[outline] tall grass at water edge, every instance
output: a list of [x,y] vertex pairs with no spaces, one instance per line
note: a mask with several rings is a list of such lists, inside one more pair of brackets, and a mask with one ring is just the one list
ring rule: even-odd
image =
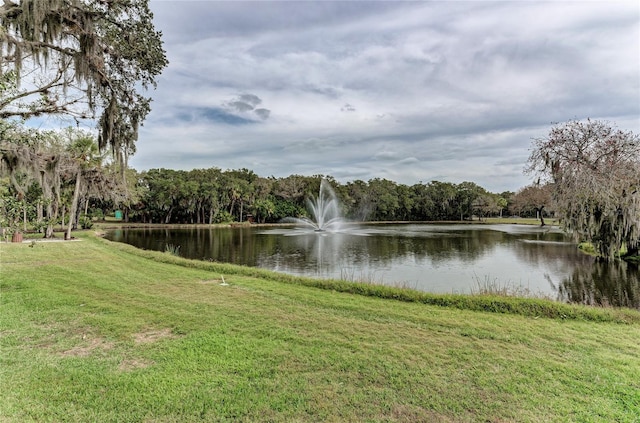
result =
[[179,257],[180,255],[180,245],[169,244],[165,244],[165,248],[164,252],[171,255]]
[[486,275],[482,278],[476,274],[473,275],[474,285],[470,290],[472,296],[492,296],[507,297],[530,298],[542,299],[552,301],[554,300],[549,295],[539,291],[535,292],[527,287],[520,284],[513,283],[509,281],[505,282],[501,282],[498,278],[493,278],[489,275]]

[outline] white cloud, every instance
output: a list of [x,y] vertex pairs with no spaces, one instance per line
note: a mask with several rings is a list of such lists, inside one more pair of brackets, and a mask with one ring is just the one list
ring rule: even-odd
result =
[[294,173],[331,175],[342,181],[383,177],[408,184],[435,179],[454,182],[473,181],[493,191],[514,190],[529,182],[522,172],[532,138],[546,135],[552,123],[577,118],[607,119],[621,128],[640,132],[640,11],[635,2],[251,2],[167,1],[151,0],[157,28],[163,32],[170,63],[160,79],[149,118],[145,123],[132,164],[137,168],[168,167],[188,169],[193,167],[250,168],[262,176],[285,176]]

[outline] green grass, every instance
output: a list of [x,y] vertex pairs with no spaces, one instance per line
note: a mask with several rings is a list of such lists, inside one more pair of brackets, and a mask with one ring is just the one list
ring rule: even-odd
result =
[[[486,223],[497,224],[512,224],[535,225],[540,226],[540,218],[530,218],[508,217],[500,218],[492,217],[487,218],[483,218],[482,222]],[[558,225],[558,219],[545,217],[545,225],[548,226]]]
[[[487,296],[427,296],[411,291],[367,285],[289,277],[255,269],[186,260],[165,253],[143,251],[86,235],[78,242],[0,245],[0,422],[95,421],[208,421],[341,422],[346,421],[541,422],[638,422],[640,411],[640,312],[571,306],[540,300],[527,300]],[[496,303],[499,313],[471,310]]]

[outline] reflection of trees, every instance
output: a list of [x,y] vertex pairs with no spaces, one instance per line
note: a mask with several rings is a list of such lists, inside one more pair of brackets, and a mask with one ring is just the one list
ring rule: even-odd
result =
[[396,234],[387,234],[380,236],[364,237],[362,241],[366,244],[363,248],[375,255],[378,261],[386,262],[397,261],[398,257],[410,257],[417,262],[428,260],[435,264],[457,259],[466,260],[476,260],[495,248],[499,244],[506,241],[506,234],[497,231],[475,230],[413,232],[409,230]]
[[569,244],[561,242],[533,242],[525,240],[526,241],[514,243],[512,247],[518,258],[528,263],[539,265],[544,265],[562,274],[570,274],[575,267],[590,268],[595,259],[592,257],[579,251],[575,244]]
[[430,259],[432,263],[436,264],[448,261],[454,259],[458,259],[466,261],[474,261],[495,249],[497,245],[505,242],[508,235],[502,232],[482,230],[464,230],[444,234],[426,238],[414,238],[418,242],[414,251],[417,259]]
[[[350,234],[331,234],[323,235],[311,233],[294,236],[264,236],[265,240],[260,242],[261,247],[256,258],[259,265],[269,267],[268,262],[275,263],[299,271],[306,269],[320,270],[329,266],[346,267],[352,266],[365,268],[370,267],[389,266],[400,261],[411,260],[418,262],[428,260],[434,263],[441,263],[456,259],[468,261],[476,260],[495,248],[497,244],[507,242],[508,234],[494,231],[463,230],[465,231],[421,232],[376,234],[371,236],[362,236]],[[268,245],[264,244],[268,238],[272,242]]]
[[535,263],[542,263],[562,274],[570,275],[559,282],[557,288],[554,282],[548,277],[554,289],[558,289],[558,300],[593,305],[624,306],[634,308],[640,308],[640,273],[637,266],[621,262],[603,263],[588,255],[581,252],[574,246],[568,246],[563,244],[528,242],[515,243],[513,247],[518,257],[528,262]]
[[185,229],[158,229],[154,228],[136,229],[129,229],[114,231],[109,234],[107,238],[120,242],[125,242],[140,248],[152,250],[164,251],[166,244],[172,244],[180,247],[180,255],[187,258],[203,260],[212,260],[244,265],[255,266],[256,256],[258,252],[266,251],[271,252],[276,249],[274,237],[257,237],[251,233],[251,228],[192,228]]
[[250,228],[224,228],[150,229],[123,230],[110,235],[111,239],[132,244],[140,248],[164,251],[166,244],[180,245],[180,255],[189,258],[220,261],[253,266],[262,266],[275,260],[287,261],[287,265],[299,270],[330,262],[336,258],[354,265],[367,265],[373,262],[383,265],[390,265],[401,257],[410,258],[416,262],[428,260],[435,264],[457,259],[468,261],[476,260],[494,249],[496,245],[509,242],[512,235],[497,231],[475,230],[407,231],[402,229],[396,234],[387,232],[383,235],[359,236],[344,234],[331,234],[327,236],[312,234],[288,237],[280,235],[255,235]]
[[571,276],[562,281],[559,287],[559,293],[561,298],[570,302],[592,305],[619,306],[640,309],[640,273],[637,265],[619,261],[609,263],[599,262],[594,262],[592,266],[577,266]]

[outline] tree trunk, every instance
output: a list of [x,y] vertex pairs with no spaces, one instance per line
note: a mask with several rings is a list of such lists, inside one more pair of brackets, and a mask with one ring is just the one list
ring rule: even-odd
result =
[[[50,218],[48,219],[50,219],[46,229],[45,232],[44,238],[52,238],[54,233],[53,222],[54,221]],[[48,215],[49,217],[49,212]]]
[[543,206],[539,208],[536,208],[537,213],[539,218],[541,222],[541,227],[545,226],[545,224],[543,216],[543,212],[544,206]]
[[61,202],[59,188],[58,186],[58,190],[56,190],[55,200],[52,209],[52,214],[48,216],[50,220],[52,229],[53,225],[57,220],[58,215]]
[[23,197],[23,229],[25,233],[27,230],[27,206],[26,197]]
[[53,213],[53,198],[51,188],[47,182],[45,176],[45,172],[40,172],[40,183],[43,193],[43,197],[47,205],[46,208],[46,215],[48,220],[48,224],[45,233],[44,238],[49,238],[53,237],[54,229],[53,227],[54,221],[52,217]]
[[69,215],[69,222],[65,236],[65,239],[71,239],[71,232],[76,215],[81,185],[81,170],[78,170],[76,176],[76,181],[72,203],[71,208]]

